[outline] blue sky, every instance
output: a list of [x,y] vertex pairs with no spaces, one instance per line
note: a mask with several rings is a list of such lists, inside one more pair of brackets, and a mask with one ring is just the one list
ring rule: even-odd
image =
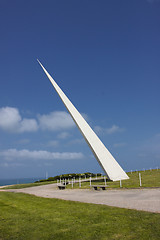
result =
[[69,116],[63,104],[36,60],[38,58],[76,107],[82,114],[124,170],[130,170],[155,168],[160,166],[160,66],[159,62],[160,56],[160,0],[135,0],[131,1],[125,0],[82,0],[22,1],[18,0],[12,1],[0,1],[0,140],[0,178],[43,177],[47,171],[49,176],[65,173],[76,172],[102,172],[96,160],[73,122]]

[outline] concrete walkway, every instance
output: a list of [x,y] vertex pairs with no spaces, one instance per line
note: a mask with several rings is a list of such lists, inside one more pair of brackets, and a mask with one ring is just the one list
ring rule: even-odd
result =
[[19,192],[31,194],[42,197],[49,198],[55,198],[74,201],[84,202],[88,203],[101,204],[123,208],[140,210],[152,212],[160,213],[160,188],[154,189],[138,189],[116,190],[110,190],[102,191],[88,190],[72,189],[58,190],[56,184],[49,184],[51,185],[46,185],[40,186],[21,189],[15,189],[5,190],[5,191],[14,192]]

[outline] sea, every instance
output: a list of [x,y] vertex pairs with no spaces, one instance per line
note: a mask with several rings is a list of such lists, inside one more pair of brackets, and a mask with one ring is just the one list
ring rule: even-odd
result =
[[39,180],[43,178],[18,178],[16,179],[0,179],[0,186],[3,186],[17,184],[30,183],[34,183],[34,182]]

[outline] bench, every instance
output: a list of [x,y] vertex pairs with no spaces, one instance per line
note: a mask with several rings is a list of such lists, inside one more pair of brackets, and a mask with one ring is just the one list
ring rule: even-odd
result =
[[63,182],[59,183],[61,185],[59,186],[64,185],[68,185],[69,184],[68,180],[67,182]]
[[94,190],[98,190],[98,188],[103,189],[101,190],[106,190],[106,187],[108,187],[108,185],[92,185],[92,187]]
[[65,185],[58,185],[59,190],[63,190],[67,187]]

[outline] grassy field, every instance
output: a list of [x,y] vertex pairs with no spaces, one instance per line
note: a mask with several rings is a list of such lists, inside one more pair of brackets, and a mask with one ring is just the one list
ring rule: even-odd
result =
[[19,193],[0,192],[0,240],[33,240],[47,240],[45,239],[64,240],[103,240],[122,239],[133,240],[137,239],[141,240],[156,239],[154,240],[160,239],[160,214],[151,213],[105,206],[103,205],[98,205],[53,199],[47,199],[25,194]]
[[[152,187],[160,187],[160,170],[154,169],[150,170],[142,171],[137,172],[127,173],[130,179],[122,181],[122,189],[125,188],[140,188],[140,184],[139,179],[139,173],[141,173],[141,178],[142,186],[141,188]],[[114,182],[107,182],[108,188],[108,189],[119,188],[120,188],[120,182],[118,181]],[[93,180],[92,183],[92,185],[105,185],[104,180]],[[81,184],[81,188],[83,189],[90,188],[90,184],[89,181],[87,182],[82,182]],[[79,188],[79,183],[75,183],[73,187],[75,188]],[[67,185],[67,188],[72,188],[72,185]]]
[[[139,173],[141,173],[142,186],[141,188],[150,187],[160,187],[160,169],[153,169],[151,170],[131,172],[127,173],[129,177],[129,180],[126,180],[122,181],[122,189],[125,188],[140,188],[140,187],[139,182]],[[48,184],[57,183],[57,181],[49,181],[45,182],[32,183],[24,184],[18,184],[11,186],[5,187],[5,189],[16,189],[29,187],[36,186],[44,185]],[[119,188],[120,188],[120,182],[118,181],[114,182],[108,182],[107,181],[108,189]],[[97,180],[94,178],[93,177],[92,184],[93,185],[104,185],[104,180]],[[84,189],[88,189],[90,188],[90,184],[88,179],[88,182],[82,182],[81,184],[81,188]],[[75,183],[74,186],[74,188],[79,188],[79,183]],[[70,185],[67,185],[68,190],[69,189],[73,188],[72,187],[71,183]]]

